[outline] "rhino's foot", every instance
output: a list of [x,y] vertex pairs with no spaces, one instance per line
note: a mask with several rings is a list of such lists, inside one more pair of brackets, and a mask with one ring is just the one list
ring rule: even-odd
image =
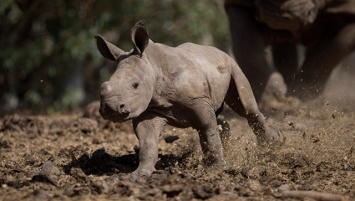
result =
[[133,173],[133,174],[137,174],[141,176],[149,176],[154,172],[157,170],[153,167],[154,168],[137,168]]
[[279,100],[283,100],[285,97],[287,92],[287,88],[282,75],[281,74],[277,72],[273,72],[270,76],[266,84],[264,93],[265,95],[274,97]]
[[223,171],[224,164],[223,155],[218,154],[214,154],[210,153],[209,154],[205,154],[203,161],[204,170],[208,172],[216,172]]
[[285,139],[284,138],[282,135],[282,133],[273,129],[269,127],[268,126],[265,130],[265,131],[264,135],[261,135],[257,136],[258,145],[262,146],[266,146],[270,147],[279,146],[283,144]]
[[216,162],[211,164],[211,163],[204,162],[204,169],[206,172],[213,173],[217,173],[223,171],[224,165],[224,164],[223,160]]

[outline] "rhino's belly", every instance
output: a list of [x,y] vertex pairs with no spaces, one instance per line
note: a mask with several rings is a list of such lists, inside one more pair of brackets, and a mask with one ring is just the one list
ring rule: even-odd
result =
[[167,120],[167,124],[178,128],[187,128],[192,126],[191,110],[187,109],[186,106],[173,106],[173,107],[166,109],[168,108],[162,109],[157,109],[151,110],[159,114]]

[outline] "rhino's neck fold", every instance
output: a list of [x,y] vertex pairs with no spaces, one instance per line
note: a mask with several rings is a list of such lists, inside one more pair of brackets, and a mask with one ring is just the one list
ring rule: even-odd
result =
[[148,60],[151,65],[153,70],[155,74],[155,83],[153,95],[150,105],[150,106],[155,107],[169,107],[170,105],[169,99],[168,99],[161,94],[166,93],[167,88],[169,88],[169,80],[165,75],[164,71],[165,72],[169,64],[169,56],[167,56],[171,53],[168,51],[173,51],[171,47],[162,44],[156,43],[150,40],[146,49],[145,48],[145,53]]

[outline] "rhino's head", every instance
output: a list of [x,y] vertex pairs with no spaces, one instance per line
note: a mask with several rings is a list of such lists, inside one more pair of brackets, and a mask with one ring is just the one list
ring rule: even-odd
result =
[[97,46],[101,54],[107,59],[118,62],[117,69],[108,81],[104,82],[101,86],[101,96],[100,113],[104,119],[108,119],[115,122],[128,120],[136,117],[146,110],[153,95],[155,78],[152,66],[149,62],[144,51],[149,42],[149,37],[145,28],[143,21],[140,21],[132,28],[131,33],[132,40],[135,48],[130,52],[125,52],[107,41],[99,35],[95,35]]

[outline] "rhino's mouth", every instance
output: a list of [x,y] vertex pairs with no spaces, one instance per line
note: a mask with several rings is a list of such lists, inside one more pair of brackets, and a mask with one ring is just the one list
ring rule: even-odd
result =
[[104,119],[109,120],[114,122],[125,121],[131,119],[130,115],[130,111],[129,110],[121,111],[124,109],[122,109],[118,111],[117,110],[116,108],[113,108],[104,103],[101,103],[100,109],[99,111],[101,115]]
[[112,113],[114,114],[106,115],[101,114],[101,115],[104,119],[109,120],[113,122],[119,122],[126,121],[131,119],[130,115],[128,114]]

